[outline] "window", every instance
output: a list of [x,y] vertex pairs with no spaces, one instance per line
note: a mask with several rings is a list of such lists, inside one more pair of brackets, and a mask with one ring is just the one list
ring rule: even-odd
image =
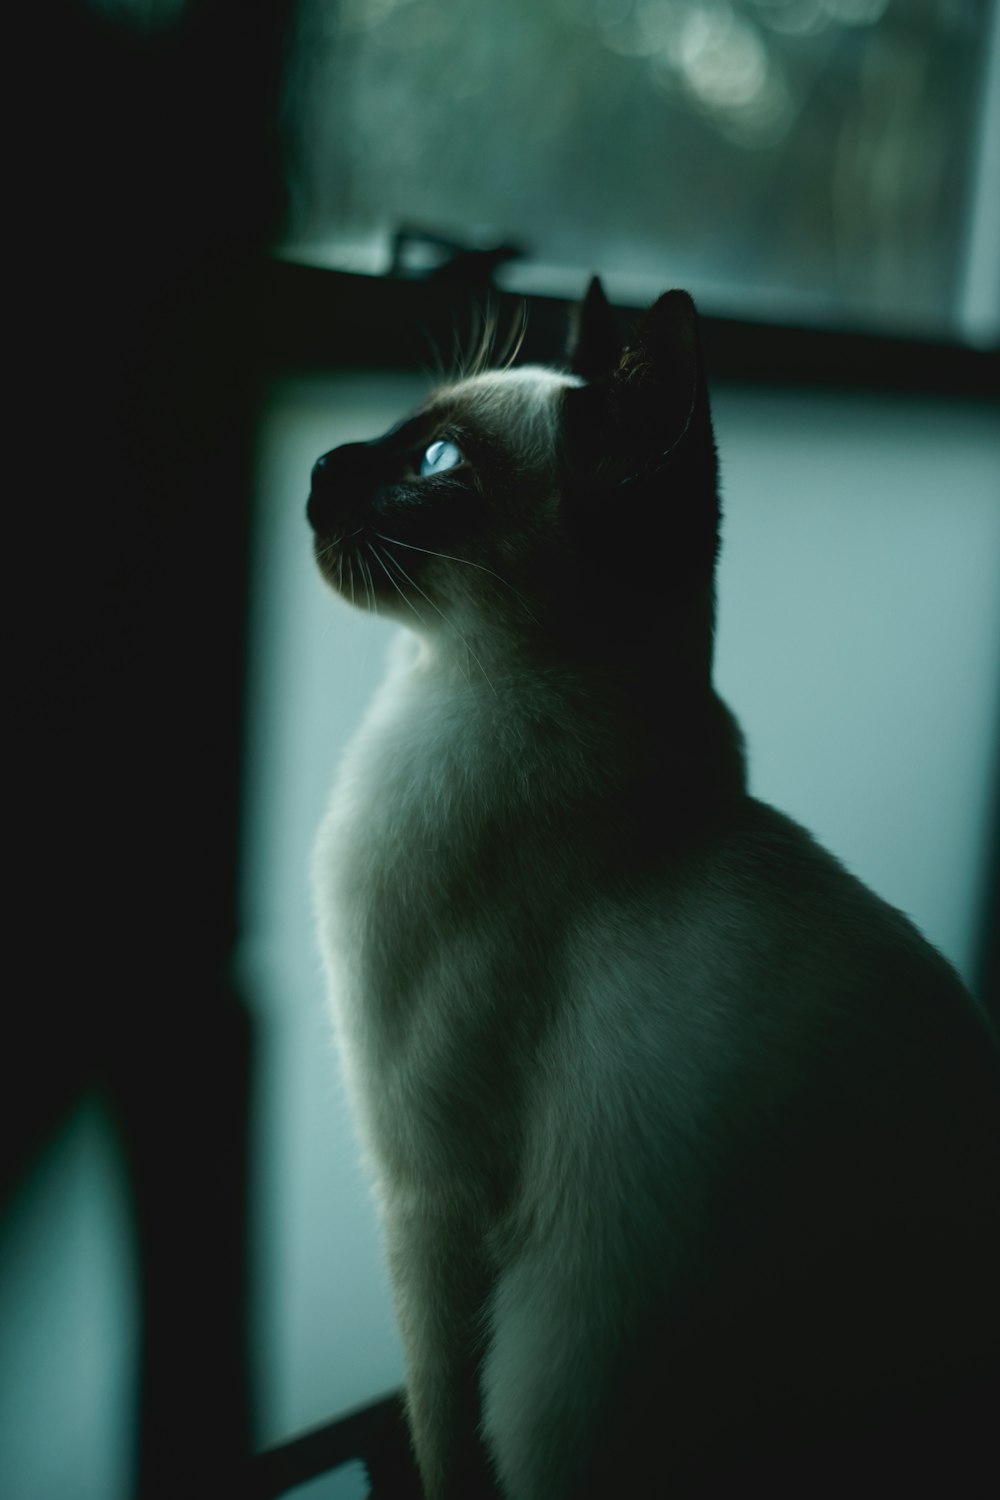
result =
[[377,273],[390,266],[394,231],[411,223],[475,243],[514,241],[524,253],[501,270],[500,283],[511,290],[577,295],[586,273],[599,268],[614,299],[638,302],[672,284],[688,285],[710,312],[984,342],[1000,333],[1000,288],[995,286],[999,230],[984,215],[991,135],[983,112],[996,109],[995,5],[987,0],[344,0],[302,0],[288,92],[293,161],[292,203],[286,250],[292,258]]

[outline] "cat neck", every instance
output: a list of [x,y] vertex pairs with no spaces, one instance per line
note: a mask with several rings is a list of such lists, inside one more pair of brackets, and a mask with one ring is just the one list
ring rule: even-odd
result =
[[[600,697],[610,691],[615,703],[630,696],[651,710],[650,687],[670,696],[696,700],[711,692],[715,613],[714,591],[711,582],[677,593],[668,604],[660,597],[629,597],[626,608],[608,607],[595,580],[595,608],[582,610],[576,599],[565,602],[557,596],[546,608],[535,600],[495,613],[474,592],[467,603],[454,599],[447,615],[438,610],[438,619],[425,613],[416,629],[403,613],[400,620],[422,643],[421,660],[440,680],[452,675],[457,682],[478,680],[489,686],[501,681],[521,685],[587,684]],[[620,580],[615,586],[621,599]]]
[[617,807],[619,817],[657,822],[697,819],[746,795],[746,780],[742,737],[735,720],[715,692],[709,674],[681,653],[667,657],[647,643],[624,659],[607,650],[562,649],[548,637],[544,649],[525,636],[516,645],[508,634],[501,650],[477,634],[475,652],[443,633],[402,646],[383,697],[384,709],[407,725],[407,739],[425,748],[437,774],[447,764],[458,801],[496,802],[496,796],[543,805],[565,804],[567,788],[583,803]]

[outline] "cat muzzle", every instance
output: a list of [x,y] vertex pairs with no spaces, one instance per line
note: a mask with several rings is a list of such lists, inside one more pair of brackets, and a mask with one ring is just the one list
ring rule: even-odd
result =
[[370,443],[350,443],[324,453],[314,464],[311,474],[311,485],[307,508],[307,518],[314,531],[325,538],[350,531],[358,523],[351,518],[359,498],[370,494],[375,478],[376,464]]

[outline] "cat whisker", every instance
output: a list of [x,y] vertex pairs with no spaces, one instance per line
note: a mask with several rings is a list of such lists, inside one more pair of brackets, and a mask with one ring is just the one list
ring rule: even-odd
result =
[[374,557],[379,563],[383,571],[396,590],[421,623],[425,623],[424,618],[413,602],[404,592],[387,565],[387,554],[383,554],[373,543],[368,543],[369,549]]
[[343,555],[342,547],[345,542],[360,534],[365,527],[358,527],[353,531],[342,536],[333,537],[317,545],[317,560],[322,564],[335,559],[342,570]]
[[364,578],[367,608],[369,613],[372,613],[375,602],[375,598],[373,582],[370,571],[363,557],[359,553],[358,558],[359,567]]
[[[365,587],[365,583],[363,563],[360,554],[355,554],[353,560],[356,562],[358,571],[358,588],[359,600],[361,596],[361,590]],[[367,593],[365,593],[365,606],[368,607]]]
[[[369,591],[370,603],[370,611],[373,611],[376,616],[378,616],[377,594],[375,590],[374,583],[370,567],[359,557],[359,561],[364,568],[366,579],[366,587]],[[371,551],[371,543],[366,541],[367,548]]]
[[384,553],[385,557],[399,572],[407,583],[418,591],[448,626],[455,631],[470,656],[475,660],[492,691],[496,695],[495,687],[478,655],[473,651],[467,639],[454,622],[450,620],[439,607],[412,577],[397,559],[391,553]]
[[537,625],[541,624],[528,606],[520,592],[506,579],[489,567],[451,554],[447,554],[389,537],[381,532],[375,534],[385,542],[415,550],[447,560],[454,561],[486,572],[503,584],[514,594],[531,620]]

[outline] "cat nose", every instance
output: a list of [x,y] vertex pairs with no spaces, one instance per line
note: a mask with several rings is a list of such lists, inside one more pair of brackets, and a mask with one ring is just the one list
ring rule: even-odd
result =
[[311,473],[312,487],[321,491],[333,485],[342,485],[360,478],[366,466],[365,461],[368,457],[368,445],[364,443],[352,443],[338,447],[323,454],[314,464]]
[[314,464],[311,473],[311,487],[307,507],[307,517],[313,529],[319,532],[327,532],[334,529],[363,485],[371,462],[370,445],[363,443],[354,443],[341,446],[322,455]]

